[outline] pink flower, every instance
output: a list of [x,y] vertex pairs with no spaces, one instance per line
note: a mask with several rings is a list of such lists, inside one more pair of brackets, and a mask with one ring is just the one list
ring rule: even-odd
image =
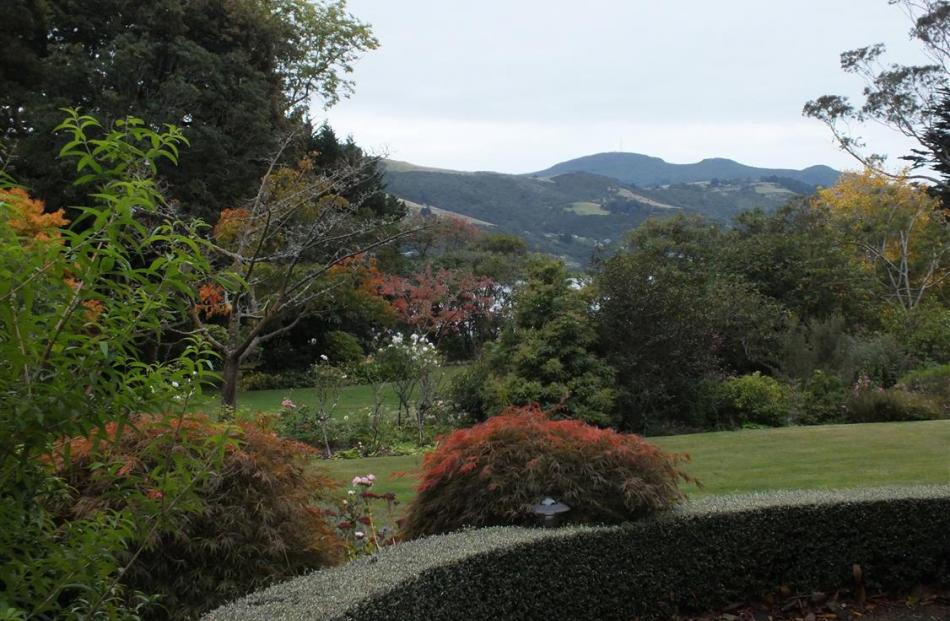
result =
[[363,486],[370,487],[373,485],[376,478],[375,475],[370,474],[364,477],[359,476],[355,477],[352,481],[352,486]]
[[294,409],[297,407],[295,403],[291,400],[288,398],[284,398],[281,403],[281,407],[285,409]]

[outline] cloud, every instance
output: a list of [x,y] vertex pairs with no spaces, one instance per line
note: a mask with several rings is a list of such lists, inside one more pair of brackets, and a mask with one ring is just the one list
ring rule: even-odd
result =
[[[840,51],[886,40],[889,62],[920,62],[920,49],[906,39],[909,25],[898,10],[883,0],[802,0],[781,3],[744,0],[661,2],[654,0],[485,0],[475,3],[422,0],[350,0],[348,8],[371,24],[383,45],[355,64],[356,94],[329,111],[329,119],[340,133],[352,133],[359,143],[415,163],[439,167],[525,172],[585,154],[621,149],[655,155],[674,162],[692,162],[708,157],[727,157],[755,165],[798,168],[820,163],[846,168],[855,164],[838,151],[822,124],[800,116],[805,101],[829,92],[860,97],[862,81],[839,70]],[[866,140],[876,151],[897,155],[909,152],[909,144],[881,129],[870,128]]]

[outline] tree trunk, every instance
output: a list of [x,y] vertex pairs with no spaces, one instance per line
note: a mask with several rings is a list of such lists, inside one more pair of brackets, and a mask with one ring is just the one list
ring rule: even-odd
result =
[[226,356],[224,359],[224,365],[222,371],[222,380],[221,401],[224,406],[235,409],[236,405],[238,384],[240,377],[240,357]]

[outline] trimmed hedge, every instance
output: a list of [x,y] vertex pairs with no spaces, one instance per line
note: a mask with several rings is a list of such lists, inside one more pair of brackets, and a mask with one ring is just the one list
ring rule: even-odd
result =
[[702,499],[653,519],[613,527],[572,527],[549,530],[501,527],[465,531],[406,543],[338,568],[321,571],[274,586],[208,613],[205,621],[324,620],[375,621],[421,619],[428,621],[474,619],[665,619],[679,612],[708,610],[787,586],[797,592],[834,589],[852,584],[852,564],[859,564],[871,588],[906,588],[922,581],[950,581],[950,485],[833,492],[786,492]]

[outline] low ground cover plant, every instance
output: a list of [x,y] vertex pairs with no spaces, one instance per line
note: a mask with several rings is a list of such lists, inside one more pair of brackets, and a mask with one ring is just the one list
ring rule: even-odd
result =
[[617,523],[651,514],[672,507],[683,498],[677,483],[692,480],[679,466],[686,460],[685,456],[667,454],[638,436],[595,427],[576,420],[554,420],[536,405],[510,409],[474,427],[458,430],[441,439],[435,450],[425,457],[418,494],[410,508],[406,519],[405,534],[410,537],[453,531],[464,527],[531,523],[532,517],[529,508],[546,497],[556,498],[569,505],[568,521],[579,523]]

